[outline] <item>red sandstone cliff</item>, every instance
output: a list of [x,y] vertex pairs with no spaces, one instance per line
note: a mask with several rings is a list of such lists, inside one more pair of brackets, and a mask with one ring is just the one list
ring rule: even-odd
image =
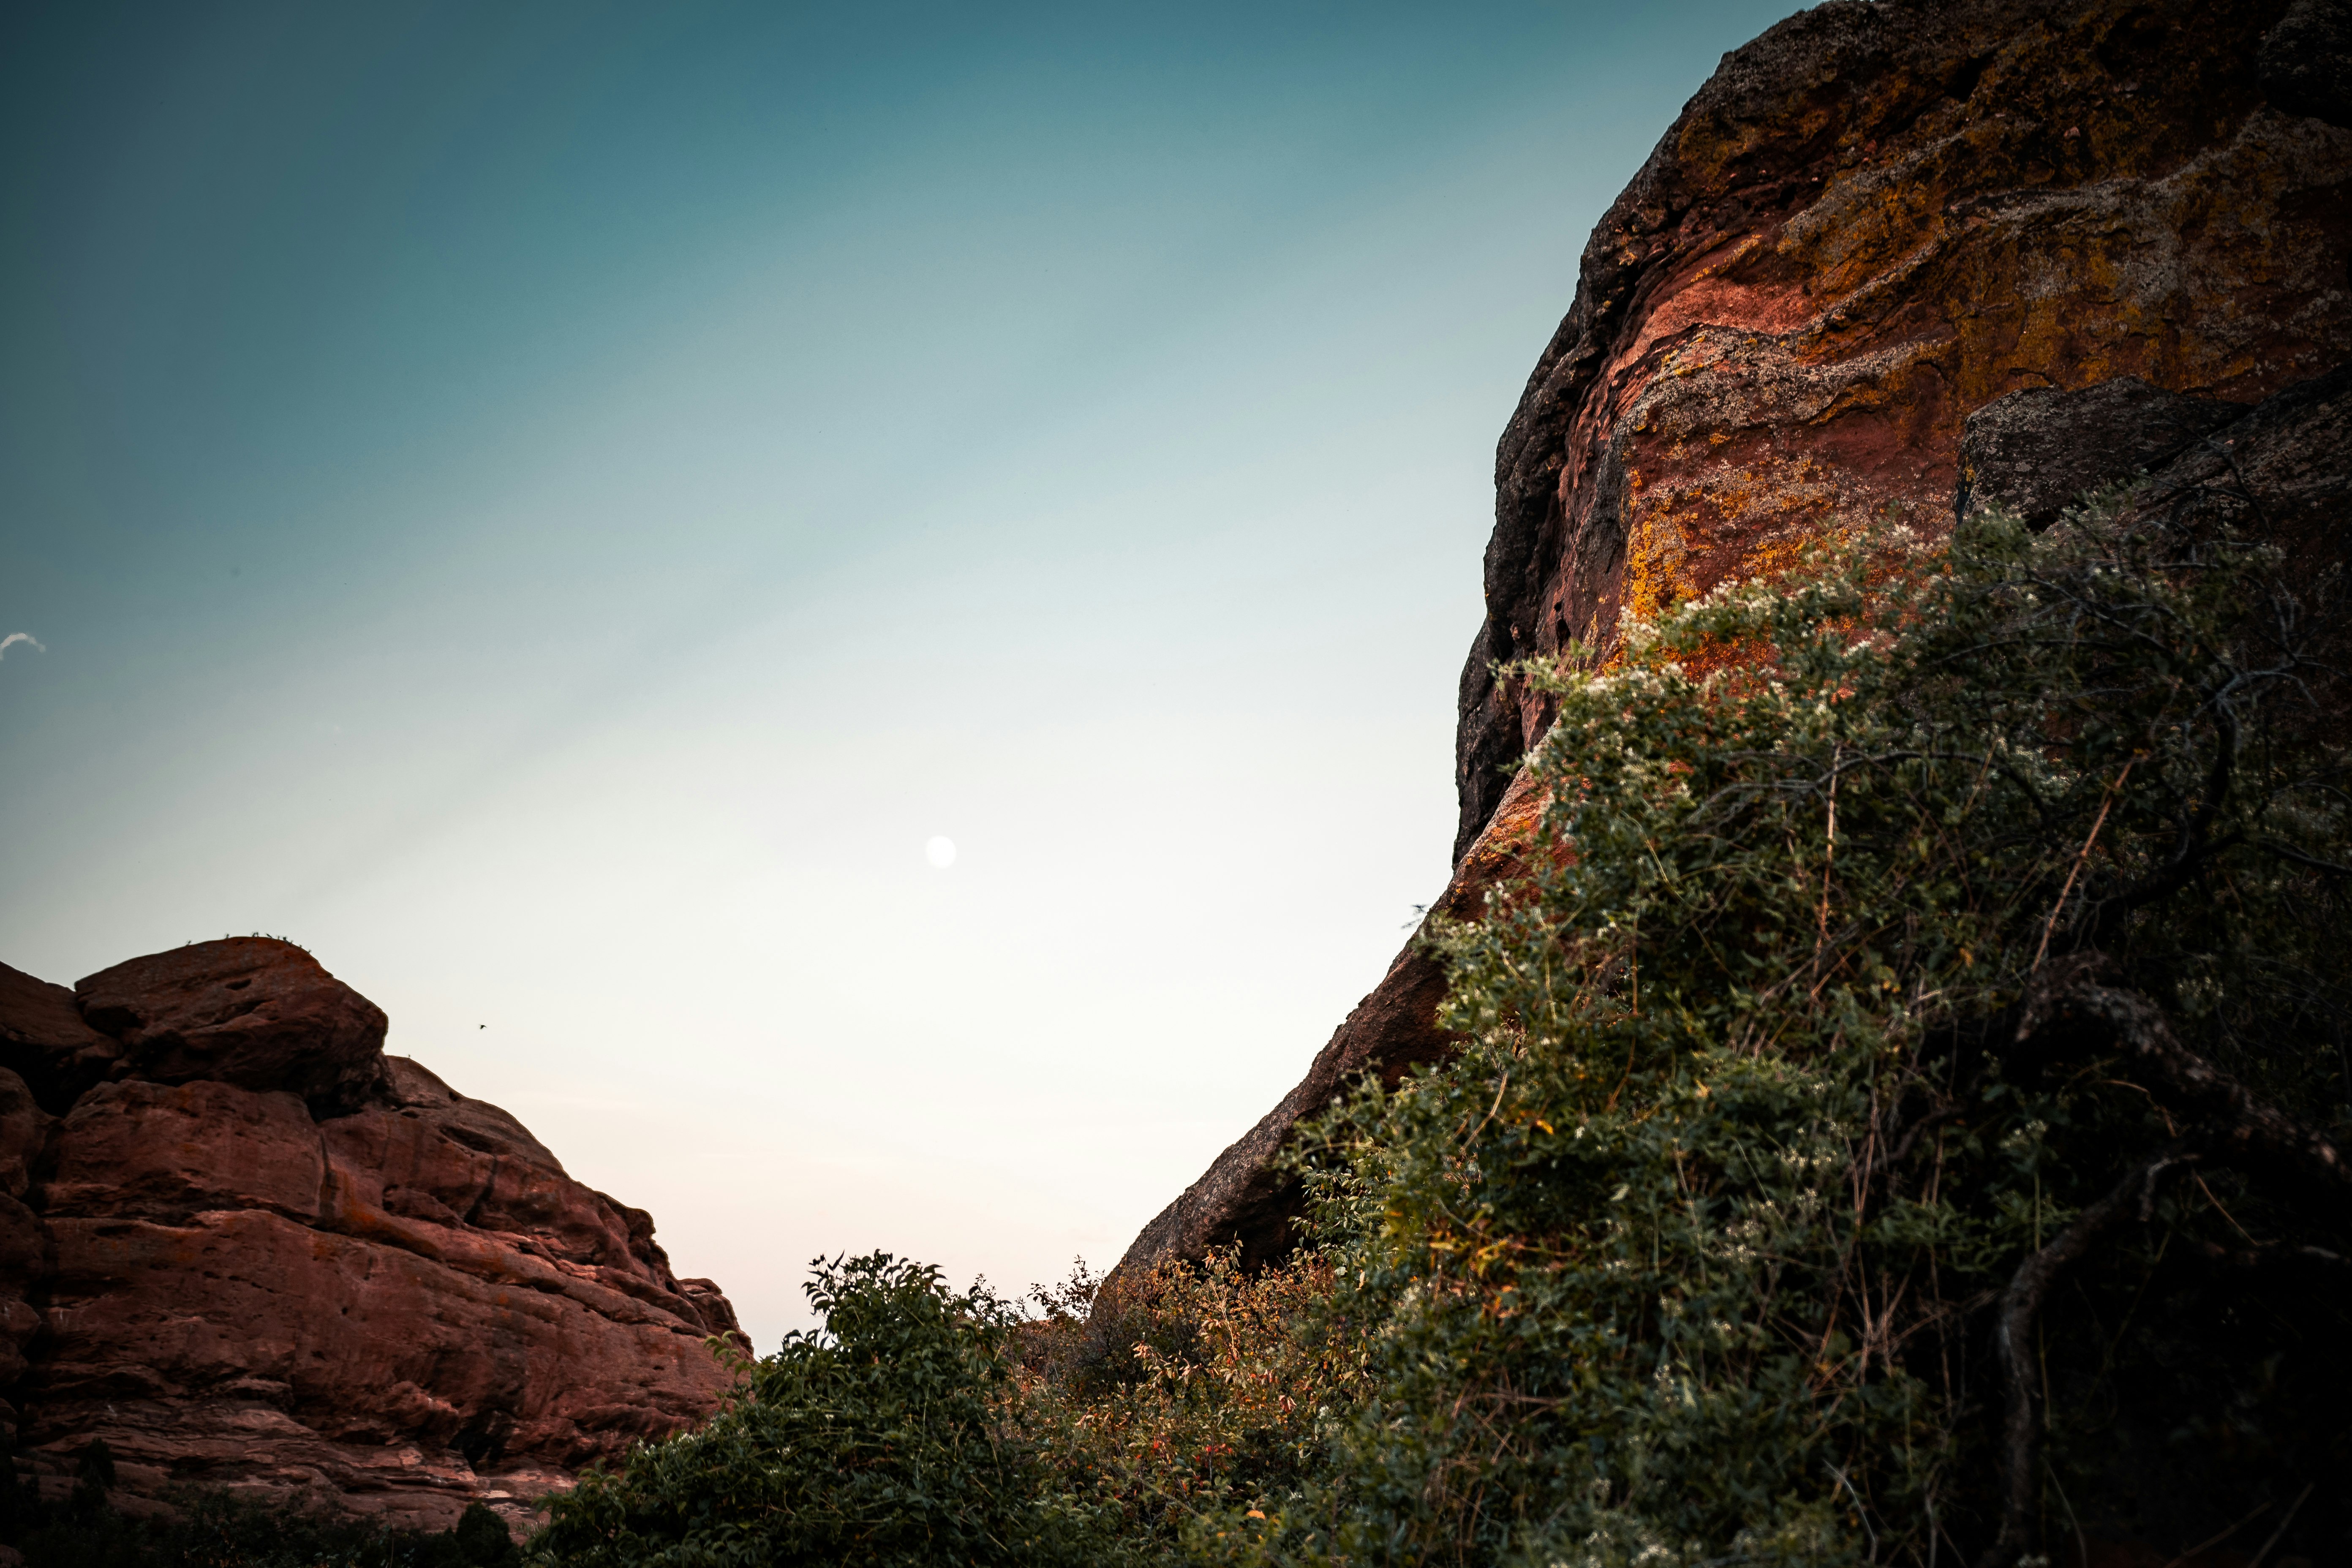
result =
[[716,1285],[675,1278],[646,1215],[583,1186],[511,1115],[457,1092],[414,1061],[383,1053],[386,1017],[292,943],[252,937],[196,944],[115,965],[67,990],[0,965],[0,1383],[23,1449],[64,1475],[63,1456],[97,1436],[109,1443],[125,1489],[152,1494],[174,1482],[303,1494],[402,1523],[445,1528],[469,1500],[487,1500],[516,1519],[580,1467],[708,1415],[729,1380],[702,1342],[736,1325]]
[[[1461,678],[1456,870],[1436,908],[1475,915],[1488,887],[1513,868],[1534,816],[1514,768],[1551,719],[1540,698],[1492,670],[1581,643],[1605,658],[1623,613],[1645,614],[1785,558],[1795,544],[1842,521],[1887,517],[1935,531],[1987,494],[2047,511],[2088,485],[2155,468],[2187,485],[2221,451],[2269,476],[2268,514],[2299,548],[2316,548],[2317,507],[2352,458],[2352,388],[2326,374],[2352,360],[2352,9],[2325,0],[1831,0],[1726,57],[1592,234],[1569,313],[1540,357],[1496,449],[1496,524],[1484,561],[1486,614]],[[1237,1240],[1252,1261],[1287,1247],[1299,1194],[1272,1162],[1296,1122],[1367,1069],[1392,1078],[1449,1048],[1433,1017],[1444,978],[1410,942],[1285,1099],[1138,1237],[1122,1269]]]

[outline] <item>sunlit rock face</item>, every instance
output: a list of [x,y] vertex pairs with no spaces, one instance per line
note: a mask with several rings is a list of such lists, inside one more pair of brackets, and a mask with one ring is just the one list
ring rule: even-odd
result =
[[406,1523],[443,1527],[478,1499],[520,1518],[538,1495],[568,1485],[574,1469],[707,1415],[730,1380],[703,1341],[736,1328],[731,1308],[711,1282],[676,1279],[645,1215],[583,1186],[511,1115],[453,1090],[413,1060],[383,1055],[384,1016],[294,944],[236,938],[137,959],[88,978],[71,992],[0,966],[0,1373],[23,1447],[62,1485],[70,1455],[94,1436],[107,1440],[125,1489],[152,1494],[174,1482],[299,1494]]
[[[1832,523],[1879,518],[1941,532],[1972,495],[2050,510],[2064,489],[2183,460],[2259,402],[2352,361],[2352,140],[2339,0],[1832,0],[1726,57],[1592,234],[1569,313],[1543,352],[1496,449],[1496,525],[1484,560],[1486,612],[1460,680],[1456,871],[1438,907],[1464,914],[1513,866],[1535,812],[1513,789],[1516,764],[1550,721],[1541,696],[1491,673],[1496,663],[1559,655],[1574,644],[1606,658],[1625,615],[1646,615],[1780,561]],[[1138,1237],[1128,1267],[1239,1238],[1254,1258],[1286,1246],[1297,1194],[1265,1163],[1292,1124],[1359,1071],[1393,1073],[1447,1048],[1433,1017],[1444,978],[1409,947],[1282,1103]],[[2315,415],[2297,426],[2308,453],[2340,427]]]
[[1897,517],[1935,528],[1949,520],[1963,421],[1994,398],[2030,388],[2077,389],[2126,376],[2165,391],[2248,404],[2334,366],[2352,350],[2352,132],[2271,104],[2262,86],[2263,41],[2289,6],[2258,0],[1895,4],[1828,4],[1788,21],[1726,59],[1593,234],[1572,309],[1538,364],[1497,451],[1497,525],[1485,562],[1488,613],[1464,675],[1458,762],[1465,849],[1549,716],[1537,698],[1490,678],[1490,663],[1552,653],[1574,639],[1607,647],[1622,613],[1650,613],[1769,562],[1832,518]]

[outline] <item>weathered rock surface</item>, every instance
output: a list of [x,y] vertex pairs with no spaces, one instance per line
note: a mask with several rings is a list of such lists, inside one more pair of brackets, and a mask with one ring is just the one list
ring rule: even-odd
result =
[[2047,526],[2087,491],[2119,476],[2132,476],[2158,465],[2243,414],[2241,405],[2165,391],[2130,376],[2073,391],[2049,387],[2029,388],[1995,400],[1968,416],[1959,447],[1955,511],[1961,518],[1996,504],[2016,513],[2035,528]]
[[[48,1272],[49,1250],[46,1229],[25,1200],[54,1120],[37,1105],[20,1076],[0,1068],[0,1390],[12,1389],[26,1371],[25,1351],[40,1328],[40,1319],[26,1299]],[[0,1419],[11,1418],[13,1413],[0,1406]]]
[[1488,614],[1464,672],[1458,766],[1465,848],[1549,715],[1538,697],[1488,674],[1493,662],[1556,655],[1572,640],[1608,647],[1621,613],[1646,614],[1765,564],[1834,517],[1901,516],[1932,526],[1950,507],[1964,419],[1997,397],[2034,386],[2074,390],[2128,376],[2167,391],[2244,404],[2335,366],[2352,345],[2352,134],[2268,101],[2257,62],[2287,7],[2281,0],[1972,0],[1958,5],[1842,0],[1794,16],[1727,58],[1595,230],[1571,310],[1538,364],[1497,449],[1497,524],[1485,563]]
[[75,999],[87,1024],[121,1040],[138,1076],[170,1084],[203,1078],[250,1088],[278,1089],[330,1100],[362,1098],[375,1087],[388,1022],[381,1010],[341,984],[300,949],[266,938],[232,938],[137,958],[87,977],[75,985]]
[[[2345,568],[2352,548],[2344,522],[2352,500],[2352,363],[2298,384],[2261,403],[2154,469],[2131,501],[2137,516],[2163,515],[2183,522],[2220,522],[2282,547],[2289,577],[2306,583]],[[2347,632],[2339,621],[2330,639],[2340,646]]]
[[[1528,658],[1608,658],[1621,623],[1778,563],[1830,525],[1868,518],[1946,529],[1959,505],[1997,498],[2046,518],[2082,487],[2171,463],[2245,461],[2244,408],[2305,383],[2301,433],[2268,449],[2315,453],[2328,437],[2312,380],[2352,358],[2352,132],[2343,126],[2345,0],[1831,0],[1727,56],[1593,233],[1568,315],[1543,353],[1497,447],[1496,528],[1484,560],[1486,614],[1460,680],[1456,872],[1438,908],[1468,912],[1518,861],[1534,806],[1513,792],[1517,763],[1551,720],[1542,697],[1493,668]],[[1122,1269],[1238,1239],[1253,1258],[1281,1248],[1297,1197],[1266,1165],[1296,1120],[1364,1069],[1393,1075],[1447,1048],[1432,1016],[1443,982],[1410,944],[1288,1097],[1138,1237]],[[2305,476],[2308,489],[2344,471],[2341,445]]]
[[[509,1113],[458,1093],[415,1062],[383,1054],[384,1016],[289,942],[238,938],[135,960],[87,978],[72,994],[0,967],[0,1389],[16,1403],[19,1445],[54,1467],[94,1436],[108,1441],[124,1488],[151,1494],[177,1482],[305,1494],[404,1522],[446,1527],[469,1500],[488,1500],[517,1519],[579,1468],[707,1415],[730,1380],[703,1342],[736,1323],[715,1284],[675,1278],[646,1215],[587,1188]],[[47,1087],[47,1109],[18,1074],[26,1068]]]

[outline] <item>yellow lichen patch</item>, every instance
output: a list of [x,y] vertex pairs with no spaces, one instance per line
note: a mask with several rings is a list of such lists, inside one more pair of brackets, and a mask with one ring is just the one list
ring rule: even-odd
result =
[[1665,511],[1645,510],[1633,518],[1629,531],[1622,614],[1649,620],[1689,595],[1683,571],[1686,550],[1682,530]]
[[[1779,455],[1768,448],[1751,451],[1744,460],[1712,462],[1700,473],[1683,467],[1652,470],[1637,502],[1629,509],[1621,603],[1625,613],[1648,619],[1726,581],[1780,573],[1794,565],[1800,551],[1841,518],[1864,516],[1906,497],[1882,491],[1814,450]],[[1723,445],[1738,439],[1742,431],[1717,431]]]

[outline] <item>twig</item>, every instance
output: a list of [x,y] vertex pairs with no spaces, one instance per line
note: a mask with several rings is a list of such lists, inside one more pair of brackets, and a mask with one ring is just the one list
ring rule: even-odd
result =
[[1465,1146],[1475,1139],[1487,1124],[1491,1122],[1498,1111],[1507,1087],[1509,1073],[1507,1068],[1502,1073],[1495,1100],[1488,1112],[1464,1141]]
[[2326,1136],[2268,1101],[2179,1042],[2162,1011],[2140,993],[2098,985],[2094,976],[2112,963],[2104,953],[2089,950],[2053,965],[2051,975],[2030,989],[2015,1037],[2021,1045],[2061,1016],[2090,1023],[2125,1053],[2126,1062],[2165,1108],[2179,1112],[2207,1152],[2232,1166],[2287,1173],[2340,1194],[2352,1188],[2352,1164]]
[[1824,1463],[1832,1474],[1844,1488],[1855,1505],[1858,1519],[1868,1536],[1871,1543],[1871,1562],[1875,1563],[1878,1551],[1878,1538],[1870,1520],[1869,1510],[1860,1494],[1843,1470],[1825,1459]]
[[2083,867],[2095,844],[2114,801],[2137,759],[2126,763],[2114,784],[2107,791],[2085,842],[2071,868],[2043,930],[2029,975],[2038,971],[2044,958],[2054,927]]
[[2162,1568],[2179,1568],[2199,1555],[2225,1541],[2273,1505],[2264,1502],[2250,1513],[2215,1535],[2189,1549],[2164,1564]]
[[1818,920],[1819,933],[1814,961],[1817,974],[1822,953],[1828,943],[1827,920],[1829,909],[1836,838],[1836,808],[1837,792],[1842,772],[1837,766],[1840,748],[1833,748],[1832,774],[1827,797],[1825,856]]
[[2315,1483],[2308,1483],[2291,1506],[2280,1523],[2255,1555],[2249,1568],[2258,1568],[2284,1533],[2295,1514],[2315,1488]]
[[2090,1555],[2087,1541],[2079,1521],[2065,1493],[2054,1466],[2049,1466],[2050,1477],[2053,1485],[2057,1490],[2075,1535],[2082,1568],[2089,1568]]

